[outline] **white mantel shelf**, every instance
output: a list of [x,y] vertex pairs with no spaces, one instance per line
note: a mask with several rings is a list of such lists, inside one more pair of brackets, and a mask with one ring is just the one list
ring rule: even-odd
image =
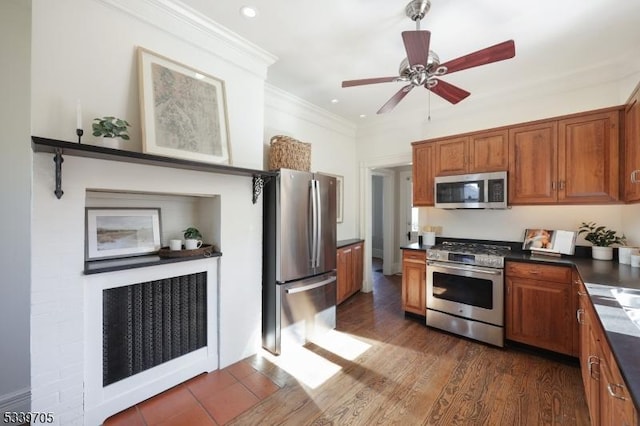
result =
[[155,155],[124,150],[115,149],[92,145],[57,140],[40,137],[32,136],[32,152],[50,153],[54,154],[54,161],[56,165],[56,188],[54,192],[59,199],[63,193],[61,185],[63,155],[98,159],[174,168],[230,175],[253,177],[253,203],[255,204],[262,191],[262,187],[267,180],[276,175],[276,173],[262,170],[241,168],[237,167],[166,157]]

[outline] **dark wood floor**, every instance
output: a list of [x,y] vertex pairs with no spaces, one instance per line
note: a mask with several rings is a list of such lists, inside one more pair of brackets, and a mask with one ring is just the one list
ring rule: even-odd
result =
[[[556,361],[544,356],[511,348],[501,349],[475,342],[426,327],[421,320],[405,317],[401,309],[399,276],[386,277],[375,272],[374,291],[368,294],[358,293],[338,307],[337,329],[344,337],[371,346],[352,360],[318,344],[307,344],[306,349],[318,359],[335,368],[337,372],[316,388],[306,384],[276,365],[267,354],[262,353],[245,360],[281,386],[279,390],[233,420],[229,424],[246,425],[262,424],[315,425],[389,425],[589,425],[588,414],[578,363]],[[302,367],[315,374],[319,368],[310,362]]]

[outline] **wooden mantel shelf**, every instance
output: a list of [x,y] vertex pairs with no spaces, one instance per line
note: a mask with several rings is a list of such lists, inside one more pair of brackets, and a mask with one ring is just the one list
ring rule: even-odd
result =
[[49,153],[54,154],[54,161],[56,165],[56,188],[54,192],[58,198],[62,197],[63,192],[61,188],[61,176],[62,154],[73,156],[157,166],[231,175],[253,177],[253,203],[256,203],[265,182],[276,175],[276,173],[261,170],[251,169],[166,157],[155,155],[77,143],[32,136],[32,148],[34,152]]

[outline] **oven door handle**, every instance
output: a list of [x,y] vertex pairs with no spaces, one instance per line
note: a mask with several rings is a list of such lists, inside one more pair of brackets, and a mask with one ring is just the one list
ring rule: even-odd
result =
[[493,275],[503,275],[501,270],[480,269],[469,267],[462,267],[453,265],[448,263],[432,262],[427,262],[427,265],[434,266],[438,266],[443,267],[449,269],[469,272],[473,272],[486,274]]

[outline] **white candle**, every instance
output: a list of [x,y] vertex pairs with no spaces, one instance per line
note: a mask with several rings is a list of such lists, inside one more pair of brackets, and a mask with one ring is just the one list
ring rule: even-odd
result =
[[78,98],[77,103],[77,125],[76,129],[82,129],[82,116],[80,100]]

